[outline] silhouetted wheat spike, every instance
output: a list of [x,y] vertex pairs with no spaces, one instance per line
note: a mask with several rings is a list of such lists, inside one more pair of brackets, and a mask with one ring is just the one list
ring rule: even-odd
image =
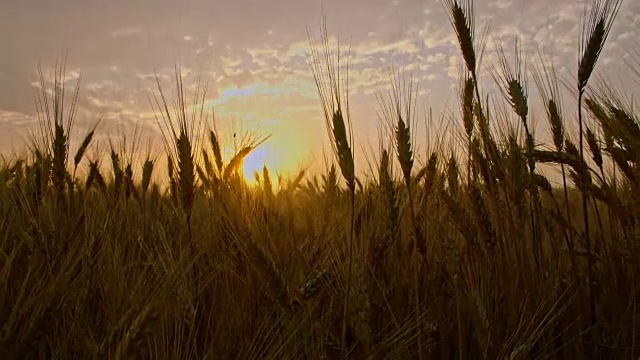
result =
[[590,151],[592,155],[592,159],[603,175],[604,175],[603,162],[602,152],[600,147],[599,142],[592,130],[588,126],[586,130],[587,143]]
[[[211,178],[205,170],[199,165],[197,165],[196,168],[196,172],[204,188],[212,190],[214,189],[213,183],[211,180]],[[206,156],[206,153],[202,154]]]
[[[512,70],[506,58],[504,50],[500,44],[497,44],[499,64],[500,70],[493,69],[492,75],[495,81],[498,85],[504,97],[508,100],[516,114],[521,120],[525,130],[526,136],[527,151],[530,156],[533,150],[534,142],[533,135],[529,128],[528,119],[529,112],[525,69],[526,65],[522,59],[521,49],[517,40],[515,41],[515,57],[514,70]],[[535,171],[535,162],[529,155],[529,166],[531,174]]]
[[188,137],[186,131],[181,131],[180,137],[178,138],[176,143],[178,159],[178,174],[181,204],[185,209],[187,221],[190,219],[194,200],[196,182],[194,158],[192,151],[191,142]]
[[[564,151],[565,133],[564,118],[562,108],[562,99],[558,82],[558,76],[554,65],[546,66],[543,59],[542,55],[538,52],[539,60],[538,65],[535,65],[533,71],[533,77],[545,107],[545,111],[551,132],[555,151],[552,156],[559,160],[554,160],[550,161],[560,165],[562,172],[562,182],[564,194],[565,212],[567,219],[569,229],[573,229],[573,224],[570,207],[569,194],[567,183],[567,178],[565,166],[570,164]],[[574,280],[576,283],[580,281],[577,265],[575,258],[575,245],[573,239],[573,232],[569,230],[566,236],[567,248],[568,248],[574,275]],[[574,163],[579,159],[573,159]]]
[[385,236],[386,240],[385,243],[378,248],[373,255],[374,263],[378,264],[386,248],[393,240],[397,231],[399,215],[399,208],[397,200],[397,196],[395,186],[393,180],[393,175],[388,151],[385,148],[382,152],[379,166],[378,181],[384,197],[385,208],[387,209],[386,216]]
[[593,0],[588,18],[583,24],[580,51],[580,58],[578,72],[578,89],[582,91],[586,88],[590,77],[600,56],[613,24],[623,0]]
[[528,114],[528,109],[525,72],[524,73],[526,64],[523,63],[521,49],[516,38],[514,53],[515,51],[515,69],[512,70],[506,58],[503,47],[497,43],[499,65],[500,69],[492,71],[494,79],[499,86],[501,91],[512,107],[515,112],[521,119],[525,127],[529,127],[526,121]]
[[392,111],[388,111],[386,120],[394,129],[397,153],[403,176],[405,183],[409,184],[414,160],[413,155],[411,129],[411,123],[415,114],[415,108],[417,88],[413,86],[413,82],[410,77],[406,84],[400,77],[400,73],[391,76],[392,86],[392,92],[389,97],[389,110],[393,109]]
[[439,156],[437,152],[433,151],[430,156],[424,169],[425,173],[424,180],[424,199],[425,205],[437,189],[439,185],[440,179],[440,171],[438,168],[439,160]]
[[106,183],[102,174],[99,169],[99,165],[97,161],[89,161],[89,171],[86,179],[85,188],[87,190],[93,187],[95,183],[98,187],[98,188],[104,192],[106,189]]
[[167,155],[167,173],[169,180],[169,189],[171,198],[173,202],[177,205],[177,192],[178,194],[177,186],[177,182],[175,178],[175,167],[173,161],[173,160],[170,155]]
[[474,33],[473,0],[444,0],[443,3],[447,9],[451,24],[452,24],[456,33],[463,57],[468,71],[472,73],[475,79],[476,67],[476,55],[474,47]]
[[491,217],[490,217],[488,208],[478,184],[475,182],[470,184],[469,193],[473,211],[476,218],[476,223],[479,224],[478,228],[481,236],[485,243],[485,245],[491,248],[496,244],[496,236]]
[[[78,148],[74,157],[74,164],[73,175],[72,175],[69,183],[70,195],[73,198],[75,195],[75,190],[74,188],[76,180],[76,174],[78,166],[82,159],[85,153],[92,141],[95,131],[95,126],[88,133],[83,140],[79,148]],[[72,200],[72,204],[74,203]]]
[[[535,159],[532,155],[535,147],[534,138],[528,123],[528,116],[529,112],[525,70],[526,66],[522,58],[522,52],[516,37],[514,52],[515,59],[513,71],[509,64],[501,44],[495,44],[498,50],[499,70],[494,69],[492,75],[500,90],[511,106],[513,110],[520,119],[525,129],[526,141],[526,157],[529,170],[529,177],[533,179],[535,172]],[[533,201],[530,204],[530,212],[531,232],[534,243],[536,265],[540,258],[536,221],[536,215],[538,207],[538,195],[537,188],[532,181],[529,183],[528,190]]]
[[[542,56],[539,52],[539,65],[535,65],[533,71],[533,77],[538,89],[540,95],[545,106],[545,110],[550,128],[555,149],[559,155],[563,154],[565,137],[565,129],[563,117],[561,92],[559,91],[558,78],[554,65],[546,66]],[[565,208],[566,216],[570,227],[572,227],[572,217],[569,205],[568,189],[566,175],[565,163],[559,162],[562,173]],[[573,249],[573,233],[569,231],[567,240],[571,243],[570,248]],[[572,258],[576,255],[572,253]]]
[[263,182],[263,187],[266,193],[267,198],[269,202],[272,202],[274,196],[273,191],[273,187],[270,175],[268,170],[265,163],[264,163],[262,172]]
[[[620,7],[622,0],[594,0],[588,18],[583,24],[582,35],[580,50],[580,59],[578,67],[578,82],[577,86],[579,94],[578,100],[579,120],[579,151],[582,162],[584,162],[584,139],[582,108],[582,101],[586,87],[609,34]],[[589,224],[588,205],[588,192],[586,183],[581,183],[582,201],[587,257],[589,271],[588,284],[590,292],[590,324],[592,328],[595,324],[595,302],[593,284],[594,277]],[[584,181],[586,180],[586,175],[579,178]],[[585,174],[586,170],[582,172]]]
[[484,120],[488,120],[488,115],[486,118],[482,107],[482,100],[480,96],[478,76],[478,63],[483,51],[484,45],[484,38],[480,41],[478,53],[476,52],[475,45],[475,35],[474,0],[443,0],[443,3],[449,17],[450,22],[453,27],[456,34],[463,58],[467,69],[471,74],[475,91],[476,103],[479,121]]
[[217,135],[212,129],[209,133],[209,137],[212,149],[214,156],[215,162],[218,172],[222,172],[224,164],[223,163],[221,147],[220,146]]
[[[602,149],[598,138],[591,128],[587,127],[586,132],[587,143],[592,156],[592,159],[598,168],[600,172],[601,177],[600,181],[601,185],[606,183],[606,176],[604,171]],[[600,210],[598,209],[598,205],[595,198],[593,198],[593,206],[596,214],[596,218],[598,222],[600,232],[600,236],[604,236],[603,223],[600,214]],[[597,249],[604,243],[601,241],[596,243],[596,249],[595,253],[596,257],[600,251]],[[596,186],[590,186],[589,190],[592,192],[592,189]]]
[[60,195],[63,191],[65,182],[68,147],[67,148],[68,136],[65,132],[61,124],[54,124],[54,138],[52,151],[53,155],[53,159],[52,178],[54,186]]
[[615,129],[614,124],[614,120],[607,111],[597,100],[590,98],[586,98],[585,101],[587,108],[591,114],[598,122],[599,127],[602,131],[605,145],[605,150],[609,152],[613,149],[615,139],[619,138],[620,132]]
[[228,180],[235,174],[236,174],[241,167],[243,160],[254,150],[254,146],[247,146],[238,151],[238,152],[229,162],[224,169],[222,176],[223,180]]
[[396,136],[398,155],[399,160],[405,181],[405,182],[410,181],[411,176],[411,172],[413,165],[413,154],[411,142],[411,138],[410,127],[403,121],[402,117],[399,117],[396,132]]
[[147,157],[143,165],[142,172],[142,179],[141,184],[143,195],[147,193],[149,186],[151,182],[151,178],[155,164],[154,161],[147,156]]
[[50,181],[51,159],[48,155],[46,156],[34,146],[33,151],[34,157],[33,164],[30,166],[28,171],[30,174],[27,179],[31,183],[29,195],[32,202],[33,208],[37,208],[43,197]]
[[[35,99],[40,135],[43,140],[52,160],[51,179],[57,194],[61,196],[65,188],[67,177],[67,161],[69,150],[70,133],[74,122],[78,104],[79,87],[80,81],[77,81],[71,95],[70,101],[66,100],[65,76],[66,64],[66,58],[59,63],[57,61],[51,75],[50,86],[47,86],[41,66],[38,67],[39,83],[39,90],[36,94]],[[65,106],[69,107],[65,113]]]
[[[320,45],[316,44],[309,34],[309,40],[311,51],[307,55],[317,89],[320,98],[325,121],[333,152],[337,159],[340,169],[350,191],[351,203],[351,222],[348,249],[348,267],[344,298],[341,341],[341,351],[344,357],[347,353],[346,340],[349,304],[349,296],[351,289],[353,257],[353,236],[355,221],[355,188],[356,184],[354,158],[351,145],[353,141],[353,131],[349,113],[348,90],[348,62],[347,62],[345,74],[341,76],[341,55],[339,42],[336,50],[332,50],[332,45],[327,34],[326,21],[324,21],[321,31]],[[347,135],[347,126],[350,130]]]
[[451,155],[451,156],[447,164],[447,182],[449,191],[454,198],[458,197],[459,183],[459,177],[458,179],[459,173],[457,163],[455,156]]
[[131,163],[129,163],[125,166],[124,173],[124,180],[125,198],[127,199],[134,194],[135,188],[135,186],[133,182],[133,169]]
[[393,132],[396,148],[396,152],[402,173],[409,200],[411,219],[414,231],[414,244],[422,256],[426,258],[426,245],[417,222],[411,183],[411,174],[414,161],[411,128],[412,122],[415,122],[415,109],[417,98],[418,88],[414,84],[410,74],[408,80],[403,79],[397,70],[391,69],[390,74],[391,89],[387,96],[378,93],[378,98],[382,119]]
[[355,177],[354,160],[349,141],[347,139],[347,135],[345,125],[345,123],[341,109],[337,109],[334,113],[332,120],[332,129],[334,141],[336,148],[336,152],[340,169],[347,183],[348,188],[352,191],[355,189]]
[[119,156],[112,147],[110,152],[112,168],[114,178],[113,182],[114,192],[114,196],[116,199],[119,195],[123,185],[124,179],[124,173],[122,168],[120,164],[120,158]]
[[206,177],[211,177],[216,175],[216,174],[210,159],[209,154],[205,148],[203,148],[202,151],[202,157],[204,166],[204,170],[203,171]]
[[328,173],[322,175],[323,182],[322,183],[322,193],[328,204],[332,204],[331,203],[337,192],[338,184],[338,177],[336,168],[335,164],[331,164]]
[[548,117],[553,137],[554,146],[558,152],[561,152],[563,148],[564,134],[564,127],[560,110],[558,102],[550,98],[547,102],[546,110],[548,113]]
[[174,116],[169,110],[169,106],[160,82],[160,77],[156,74],[156,82],[157,94],[154,90],[151,103],[156,120],[162,131],[162,138],[171,163],[177,170],[176,189],[179,193],[175,196],[184,215],[188,236],[191,237],[191,219],[197,182],[196,173],[196,154],[195,150],[200,144],[202,126],[205,118],[204,105],[207,89],[206,83],[201,83],[200,77],[197,78],[192,105],[188,104],[184,91],[182,72],[176,63],[174,70],[175,93],[174,104]]
[[640,159],[637,154],[640,154],[640,126],[636,118],[632,115],[630,111],[625,109],[622,104],[608,104],[610,131],[612,137],[619,141],[621,146],[631,154],[633,159],[638,163]]
[[85,153],[92,141],[95,133],[95,128],[94,126],[87,134],[83,140],[74,157],[74,173],[77,168],[77,167],[81,161]]
[[[325,118],[325,122],[331,141],[333,152],[337,158],[338,164],[350,190],[355,188],[355,177],[353,153],[350,145],[352,136],[351,122],[348,112],[348,64],[347,66],[346,79],[341,78],[340,51],[339,44],[337,50],[332,50],[326,30],[326,24],[320,40],[323,54],[318,50],[318,45],[311,43],[311,51],[309,55],[309,60],[316,85],[320,97]],[[346,132],[349,126],[349,133]]]

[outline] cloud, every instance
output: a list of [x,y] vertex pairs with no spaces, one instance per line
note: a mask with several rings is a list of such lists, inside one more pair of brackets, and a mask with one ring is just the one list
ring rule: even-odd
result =
[[142,33],[143,29],[140,27],[132,26],[128,26],[130,27],[121,28],[111,31],[111,36],[116,38],[123,37],[138,35]]
[[2,124],[10,127],[21,128],[26,126],[30,126],[37,123],[36,119],[32,116],[25,114],[17,112],[10,111],[0,110],[0,124]]
[[[82,75],[79,116],[89,121],[103,115],[105,129],[112,129],[118,122],[153,124],[149,101],[157,73],[166,90],[172,89],[176,62],[183,70],[185,86],[190,97],[199,74],[209,83],[207,100],[222,114],[243,116],[270,128],[301,138],[300,145],[315,144],[318,132],[324,130],[315,87],[306,57],[309,47],[307,30],[316,35],[323,12],[327,16],[328,32],[351,49],[350,76],[356,119],[374,119],[376,110],[374,92],[388,86],[387,67],[393,64],[412,72],[437,115],[455,94],[461,59],[457,40],[441,2],[418,0],[379,0],[355,1],[325,0],[321,6],[316,0],[288,0],[260,1],[155,0],[94,2],[33,0],[31,5],[17,1],[1,2],[0,41],[4,55],[0,62],[0,109],[4,109],[0,121],[1,128],[21,128],[27,120],[15,114],[34,114],[32,82],[37,81],[35,70],[38,63],[51,64],[66,49],[70,50],[67,80],[72,81]],[[491,23],[484,63],[488,64],[495,58],[494,39],[504,44],[509,57],[516,34],[522,39],[524,52],[531,58],[539,48],[546,57],[573,74],[577,59],[583,1],[539,0],[535,1],[477,0],[476,38],[480,39],[485,22]],[[603,74],[623,71],[616,60],[628,53],[638,35],[636,28],[640,23],[640,1],[626,1],[596,71]],[[376,136],[372,125],[368,135]]]
[[35,117],[20,112],[10,111],[0,109],[0,154],[10,152],[20,151],[27,145],[30,131],[35,130],[35,127],[38,123]]
[[489,7],[501,10],[505,10],[509,8],[513,5],[513,1],[511,0],[495,0],[489,2]]

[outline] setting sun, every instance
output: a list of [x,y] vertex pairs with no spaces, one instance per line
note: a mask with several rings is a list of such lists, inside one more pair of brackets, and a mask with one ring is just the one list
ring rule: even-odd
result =
[[257,171],[260,175],[261,179],[263,168],[265,165],[270,172],[270,174],[275,174],[274,172],[277,168],[276,159],[270,151],[268,147],[259,146],[246,156],[243,162],[242,169],[242,173],[247,184],[254,185],[256,184],[256,180],[254,174]]

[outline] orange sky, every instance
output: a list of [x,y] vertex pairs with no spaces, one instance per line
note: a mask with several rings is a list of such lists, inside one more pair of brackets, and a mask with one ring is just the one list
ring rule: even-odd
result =
[[[289,173],[301,167],[323,165],[322,150],[327,138],[319,102],[305,55],[308,48],[306,29],[317,30],[324,11],[330,32],[351,46],[351,103],[360,169],[365,169],[361,148],[377,147],[377,103],[373,93],[389,85],[383,69],[392,63],[413,71],[422,91],[419,108],[432,107],[437,127],[444,128],[438,119],[456,118],[458,106],[455,93],[459,54],[454,35],[441,3],[435,0],[350,0],[203,1],[143,0],[139,1],[23,0],[1,2],[0,10],[0,153],[18,148],[24,141],[25,129],[34,124],[33,87],[38,62],[49,69],[61,53],[68,51],[68,76],[72,80],[82,75],[78,131],[83,134],[88,123],[99,116],[103,118],[99,131],[114,136],[136,124],[152,137],[156,130],[149,102],[155,68],[170,88],[174,62],[179,61],[184,72],[186,88],[193,85],[198,75],[209,82],[208,104],[213,108],[221,131],[230,133],[234,128],[253,129],[272,136],[252,161],[256,164],[263,162],[283,173]],[[504,41],[509,49],[515,35],[522,36],[527,54],[534,54],[535,44],[560,66],[560,73],[568,77],[575,73],[583,2],[578,0],[541,0],[537,1],[477,0],[478,27],[491,20],[490,37],[485,62],[492,60],[493,40]],[[636,47],[640,22],[640,2],[629,0],[624,4],[598,68],[598,74],[605,74],[625,88],[635,88],[624,62],[631,47]],[[419,123],[416,155],[422,159],[428,146],[422,114]],[[547,133],[545,121],[538,121],[540,137]],[[484,82],[488,87],[491,82],[488,76]]]

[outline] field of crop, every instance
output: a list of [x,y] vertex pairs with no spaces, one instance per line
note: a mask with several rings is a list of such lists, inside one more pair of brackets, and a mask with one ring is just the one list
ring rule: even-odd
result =
[[[64,66],[52,74],[50,83],[44,73],[36,99],[40,127],[27,157],[5,159],[0,168],[0,349],[2,359],[341,359],[637,359],[640,354],[639,332],[640,222],[640,124],[631,102],[613,88],[588,86],[619,8],[619,0],[598,0],[587,14],[573,89],[579,108],[564,108],[558,75],[543,59],[526,68],[520,56],[512,63],[502,51],[491,71],[503,102],[486,101],[479,79],[482,39],[475,33],[472,0],[444,0],[465,66],[459,88],[459,133],[461,148],[455,153],[436,146],[423,167],[414,162],[416,87],[397,71],[390,91],[378,95],[382,126],[386,130],[376,155],[374,176],[362,177],[356,167],[344,59],[339,59],[325,31],[318,42],[310,38],[309,65],[316,81],[334,158],[322,175],[296,174],[275,186],[268,169],[255,174],[258,184],[250,187],[239,173],[243,158],[265,139],[245,136],[232,159],[223,158],[220,134],[209,128],[202,97],[185,95],[179,70],[171,92],[157,84],[152,101],[164,137],[168,169],[161,169],[159,156],[148,156],[139,163],[127,148],[115,145],[103,157],[90,155],[95,129],[73,148],[70,139],[79,88],[64,89]],[[532,78],[544,105],[553,143],[542,144],[531,129],[527,80]],[[563,175],[561,184],[552,186],[541,167],[553,168]],[[577,124],[575,136],[564,121]],[[629,68],[640,73],[639,58]]]

